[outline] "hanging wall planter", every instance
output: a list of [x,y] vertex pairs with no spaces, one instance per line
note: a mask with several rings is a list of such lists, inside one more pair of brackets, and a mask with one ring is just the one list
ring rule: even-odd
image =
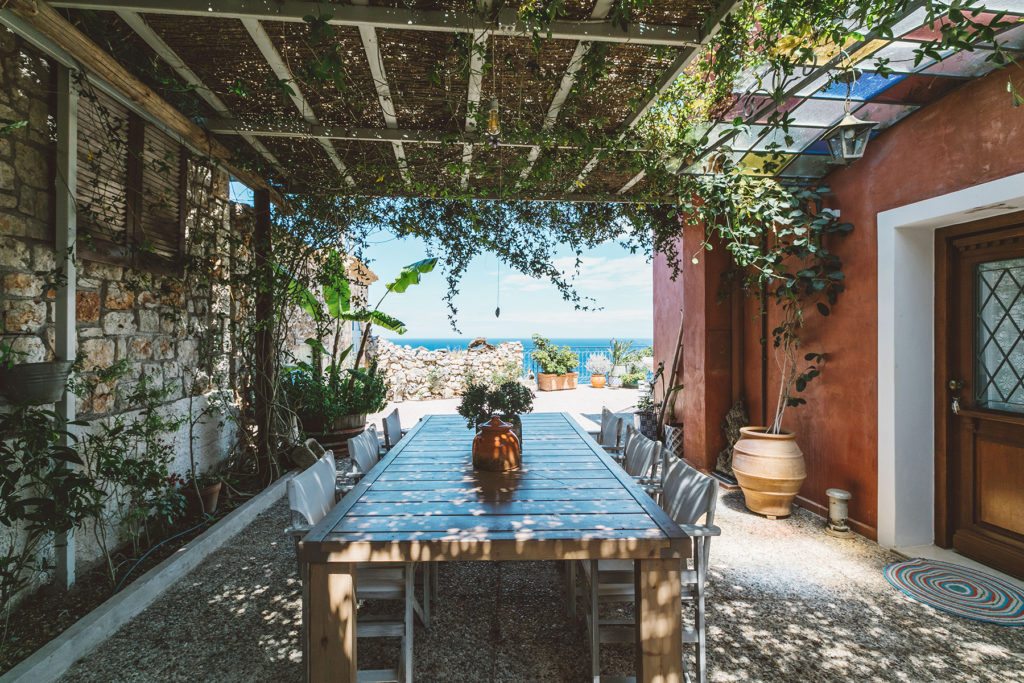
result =
[[63,397],[73,361],[50,361],[44,362],[20,364],[0,369],[0,391],[9,402],[24,405],[41,405],[55,403]]

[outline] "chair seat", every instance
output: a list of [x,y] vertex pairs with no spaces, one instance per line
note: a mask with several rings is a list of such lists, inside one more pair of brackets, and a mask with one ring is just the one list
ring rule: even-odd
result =
[[375,670],[361,670],[357,672],[357,679],[358,683],[399,683],[404,680],[400,675],[398,671],[394,669],[379,669]]

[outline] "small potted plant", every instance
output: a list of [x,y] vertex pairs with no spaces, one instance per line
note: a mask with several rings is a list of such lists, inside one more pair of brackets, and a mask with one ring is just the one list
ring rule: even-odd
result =
[[476,429],[488,422],[495,414],[511,424],[522,445],[522,426],[521,415],[532,411],[534,395],[529,388],[517,381],[509,380],[495,386],[482,383],[468,383],[457,410],[458,414],[466,419],[468,428]]
[[217,508],[224,480],[218,475],[211,472],[204,473],[190,472],[186,478],[182,479],[177,475],[172,475],[172,483],[177,484],[188,502],[189,509],[197,511],[201,514],[213,514]]
[[575,389],[577,385],[578,373],[574,371],[578,367],[579,361],[577,354],[568,346],[561,347],[551,344],[550,340],[535,334],[532,338],[534,347],[530,357],[540,366],[540,371],[537,376],[538,390],[546,391]]
[[604,388],[606,384],[606,375],[611,370],[612,366],[611,362],[605,354],[594,354],[587,359],[586,368],[590,374],[590,383],[593,388]]
[[612,389],[621,387],[623,383],[622,376],[626,374],[628,370],[626,365],[632,341],[619,341],[612,339],[609,348],[612,366],[609,378],[609,385]]

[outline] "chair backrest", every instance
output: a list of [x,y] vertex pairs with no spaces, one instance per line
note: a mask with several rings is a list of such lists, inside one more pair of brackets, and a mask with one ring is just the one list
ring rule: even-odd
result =
[[602,408],[601,424],[598,439],[598,443],[603,446],[618,447],[622,436],[623,420],[614,413],[606,408]]
[[376,465],[380,458],[380,446],[375,427],[371,425],[360,434],[348,440],[348,448],[349,454],[359,471],[366,474]]
[[402,438],[402,429],[399,415],[399,411],[396,407],[389,415],[384,418],[383,427],[385,442],[385,446],[390,449],[396,445]]
[[650,476],[656,463],[660,456],[662,446],[660,442],[650,439],[636,431],[630,438],[625,450],[623,467],[630,476]]
[[682,460],[675,460],[668,465],[664,477],[664,491],[662,507],[677,524],[699,524],[703,518],[703,524],[713,525],[717,496],[717,483],[715,479],[698,471]]
[[[718,483],[715,479],[696,470],[680,459],[676,459],[667,466],[663,478],[662,508],[679,525],[713,525],[717,500]],[[701,562],[700,568],[701,582],[708,566],[710,546],[710,536],[695,538],[695,555],[699,551]]]
[[313,526],[323,518],[335,504],[336,470],[335,460],[332,453],[328,452],[311,466],[288,481],[287,488],[289,503],[292,515],[293,526]]

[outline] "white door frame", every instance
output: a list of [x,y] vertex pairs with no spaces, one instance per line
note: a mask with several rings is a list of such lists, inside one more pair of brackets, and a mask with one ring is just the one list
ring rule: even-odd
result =
[[1024,210],[1024,173],[877,213],[878,319],[878,542],[886,548],[930,544],[934,541],[934,459],[934,385],[935,231],[940,228]]

